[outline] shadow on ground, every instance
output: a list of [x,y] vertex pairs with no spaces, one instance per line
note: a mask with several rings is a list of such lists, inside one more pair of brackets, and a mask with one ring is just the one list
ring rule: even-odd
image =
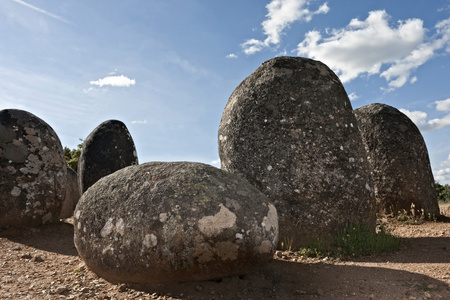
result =
[[73,236],[74,234],[73,225],[63,222],[52,224],[44,225],[34,228],[16,228],[12,227],[5,229],[0,229],[0,237],[8,239],[14,242],[26,245],[38,249],[63,255],[78,256],[78,254],[74,245]]

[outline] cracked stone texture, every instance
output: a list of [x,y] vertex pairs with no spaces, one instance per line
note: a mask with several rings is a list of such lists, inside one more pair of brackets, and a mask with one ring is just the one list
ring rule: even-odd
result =
[[79,189],[78,185],[77,172],[71,168],[67,166],[67,178],[66,189],[64,198],[61,210],[59,216],[60,219],[70,218],[73,214],[75,208],[81,195]]
[[74,241],[79,254],[91,270],[110,282],[148,284],[158,282],[174,282],[218,279],[226,276],[241,275],[255,271],[272,259],[278,240],[278,221],[276,209],[267,197],[244,179],[206,164],[187,162],[152,162],[125,168],[101,179],[83,194],[74,212]]
[[439,215],[439,209],[435,186],[427,149],[421,133],[414,123],[404,114],[397,109],[388,105],[376,103],[353,110],[360,127],[372,172],[373,172],[375,195],[378,211],[396,212],[404,209],[410,213],[412,203],[417,214],[422,208],[426,215],[431,214]]
[[224,109],[218,132],[219,148],[222,169],[234,173],[240,174],[264,193],[275,203],[280,219],[280,242],[296,249],[317,238],[321,238],[329,242],[332,236],[351,223],[366,224],[373,229],[375,225],[375,219],[373,185],[363,144],[349,99],[338,77],[323,63],[309,59],[297,57],[277,57],[263,63],[234,90]]
[[59,214],[64,196],[66,184],[66,164],[61,143],[56,133],[45,121],[26,111],[14,109],[0,110],[0,223],[0,227],[11,226],[35,226],[55,220]]
[[79,159],[78,170],[78,181],[79,189],[82,194],[92,185],[101,178],[125,167],[138,164],[138,159],[133,139],[126,126],[123,122],[116,120],[107,120],[95,128],[89,135],[83,143],[82,152]]

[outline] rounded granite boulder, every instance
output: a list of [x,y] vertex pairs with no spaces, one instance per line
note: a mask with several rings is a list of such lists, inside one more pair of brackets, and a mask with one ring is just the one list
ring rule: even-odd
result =
[[188,162],[153,162],[127,167],[101,179],[83,194],[74,212],[74,241],[79,254],[92,271],[111,282],[146,284],[161,282],[176,282],[217,279],[228,276],[246,274],[254,271],[272,259],[278,240],[278,221],[276,209],[266,196],[242,178],[205,164]]
[[70,218],[72,216],[77,203],[81,195],[80,194],[78,184],[77,176],[77,172],[71,168],[67,166],[67,181],[65,194],[61,210],[59,216],[60,219]]
[[270,198],[278,210],[280,225],[280,241],[296,250],[313,240],[322,239],[326,242],[330,242],[333,236],[351,223],[365,224],[371,228],[375,227],[374,197],[369,167],[363,144],[348,96],[338,77],[323,63],[309,59],[298,57],[277,57],[263,63],[234,90],[224,109],[218,132],[219,148],[222,169],[234,173],[240,174]]
[[92,185],[101,178],[125,167],[138,164],[138,159],[133,139],[126,126],[123,122],[116,120],[107,120],[102,123],[91,132],[84,142],[82,148],[82,152],[79,158],[78,169],[78,183],[81,195]]
[[14,109],[0,110],[0,227],[10,226],[34,226],[51,221],[58,218],[64,196],[66,184],[66,164],[61,143],[56,133],[45,121],[26,111]]
[[426,216],[430,214],[439,215],[439,209],[434,179],[425,142],[418,128],[407,116],[397,109],[388,105],[376,103],[353,110],[358,121],[368,155],[374,181],[375,196],[377,203],[377,209],[381,212],[397,212],[403,210],[410,212],[412,208],[415,213],[422,213],[422,209]]

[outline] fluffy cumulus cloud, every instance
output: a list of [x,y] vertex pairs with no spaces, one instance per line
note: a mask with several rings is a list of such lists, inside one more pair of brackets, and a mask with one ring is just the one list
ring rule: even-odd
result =
[[440,162],[439,166],[435,168],[433,168],[433,172],[435,180],[440,182],[441,183],[450,183],[450,153],[445,161]]
[[441,111],[450,111],[450,98],[447,98],[449,99],[434,102],[436,105],[436,110]]
[[133,85],[136,83],[135,79],[131,79],[123,75],[119,75],[121,76],[109,76],[99,79],[95,81],[90,81],[90,85],[95,85],[101,87],[105,86],[120,87],[129,87]]
[[450,156],[449,154],[448,158],[440,163],[438,168],[435,168],[433,169],[434,179],[442,183],[450,182]]
[[[418,80],[415,76],[411,78],[411,73],[435,55],[437,50],[450,47],[450,19],[439,22],[435,27],[436,33],[432,38],[426,39],[427,29],[423,27],[423,21],[419,19],[410,19],[398,22],[395,26],[390,24],[390,16],[383,10],[370,12],[368,17],[364,20],[354,19],[344,28],[331,30],[326,38],[318,31],[311,31],[306,34],[304,40],[297,46],[297,54],[320,60],[335,70],[343,82],[348,82],[363,74],[373,75],[378,74],[386,79],[390,90],[401,87],[408,81],[412,83]],[[384,71],[380,71],[384,65],[388,68]]]
[[444,128],[445,127],[450,126],[450,114],[447,115],[442,118],[437,118],[429,120],[427,120],[427,115],[425,112],[417,111],[411,111],[404,109],[400,109],[401,113],[402,112],[410,118],[417,126],[422,132],[430,131]]
[[241,45],[245,54],[250,55],[260,51],[267,47],[276,46],[280,44],[283,31],[296,21],[304,21],[309,22],[315,14],[324,14],[328,13],[329,9],[326,2],[314,11],[310,11],[308,8],[310,0],[273,0],[268,4],[266,6],[268,12],[266,16],[266,20],[262,22],[263,31],[266,36],[266,40],[249,39]]

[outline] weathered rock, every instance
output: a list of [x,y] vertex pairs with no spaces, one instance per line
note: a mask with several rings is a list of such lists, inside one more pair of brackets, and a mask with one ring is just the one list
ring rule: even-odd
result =
[[109,120],[102,123],[92,131],[83,143],[82,152],[79,159],[78,170],[78,182],[81,195],[92,185],[101,178],[125,167],[138,164],[138,160],[134,143],[132,138],[127,128],[123,122],[116,120]]
[[4,109],[0,113],[0,227],[9,226],[34,226],[51,221],[57,218],[62,204],[66,183],[66,164],[60,140],[52,128],[45,122],[36,116],[26,111],[14,109]]
[[415,210],[420,212],[424,208],[425,214],[429,213],[439,215],[439,210],[433,175],[431,169],[427,148],[419,130],[413,122],[404,114],[395,108],[384,104],[372,104],[353,110],[359,124],[373,174],[375,194],[378,210],[390,212],[392,209],[395,213],[403,209],[409,212],[413,203],[415,206]]
[[278,239],[278,222],[276,209],[269,201],[267,197],[242,178],[205,164],[186,162],[175,162],[169,163],[153,162],[135,166],[127,167],[101,179],[83,194],[76,208],[74,217],[75,243],[78,252],[89,268],[100,276],[112,282],[147,284],[157,282],[172,282],[216,279],[221,277],[244,274],[254,271],[272,259]]
[[339,79],[327,66],[320,62],[298,57],[278,57],[265,62],[239,85],[231,95],[224,110],[219,128],[219,151],[222,169],[242,175],[271,199],[277,208],[280,220],[280,244],[288,245],[295,249],[317,238],[322,238],[326,241],[350,223],[366,224],[370,227],[375,227],[374,199],[371,178],[363,144],[348,97]]
[[60,219],[69,218],[72,216],[77,203],[81,195],[79,190],[77,177],[77,173],[71,168],[67,166],[67,180],[65,194],[61,210],[59,216]]

